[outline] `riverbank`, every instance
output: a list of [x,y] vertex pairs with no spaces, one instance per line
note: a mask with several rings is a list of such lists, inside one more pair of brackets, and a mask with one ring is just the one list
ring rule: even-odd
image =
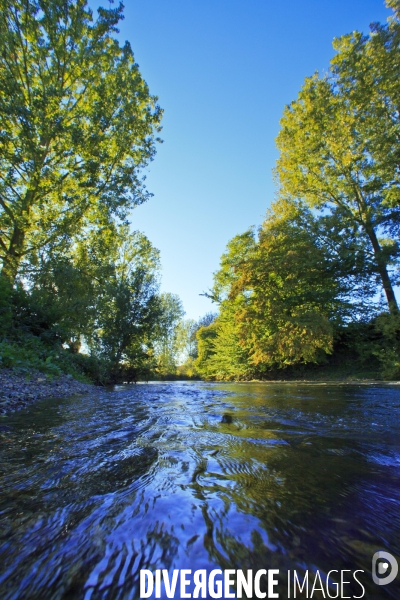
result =
[[[383,377],[376,365],[372,365],[368,368],[364,366],[353,365],[350,361],[343,360],[323,365],[314,365],[314,364],[290,366],[285,369],[272,369],[268,372],[265,372],[262,377],[241,377],[237,379],[233,377],[225,379],[226,382],[245,382],[249,383],[253,382],[264,383],[294,383],[298,382],[307,383],[356,383],[360,382],[367,383],[380,383],[400,380],[397,372],[392,377]],[[219,380],[210,378],[210,382]]]
[[63,375],[56,377],[51,377],[39,371],[31,371],[27,374],[19,374],[12,370],[4,368],[0,370],[0,416],[5,415],[16,410],[23,408],[36,401],[48,397],[54,397],[61,398],[79,394],[89,393],[94,390],[94,385],[79,382],[69,375]]

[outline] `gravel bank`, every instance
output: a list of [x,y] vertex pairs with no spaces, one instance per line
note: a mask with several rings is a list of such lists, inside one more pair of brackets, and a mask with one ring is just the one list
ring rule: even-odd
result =
[[78,382],[70,376],[64,375],[57,378],[49,378],[44,374],[38,371],[29,373],[29,375],[19,375],[9,369],[0,369],[0,416],[24,407],[40,399],[47,397],[66,397],[78,394],[83,394],[92,392],[95,386]]

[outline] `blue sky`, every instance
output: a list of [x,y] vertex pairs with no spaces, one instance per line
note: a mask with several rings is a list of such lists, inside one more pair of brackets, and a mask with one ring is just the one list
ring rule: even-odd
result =
[[120,41],[129,40],[143,76],[165,110],[162,137],[164,141],[146,172],[148,189],[155,195],[150,201],[134,210],[131,219],[133,228],[143,231],[160,251],[163,268],[162,290],[178,294],[182,300],[188,318],[196,318],[215,308],[209,300],[198,295],[212,287],[212,273],[218,268],[220,257],[229,239],[251,226],[260,224],[274,194],[272,171],[277,155],[274,141],[279,129],[279,122],[284,106],[296,97],[305,77],[328,69],[333,52],[332,38],[357,30],[367,32],[370,21],[386,21],[390,13],[381,0],[146,0],[125,0],[125,19],[120,25]]

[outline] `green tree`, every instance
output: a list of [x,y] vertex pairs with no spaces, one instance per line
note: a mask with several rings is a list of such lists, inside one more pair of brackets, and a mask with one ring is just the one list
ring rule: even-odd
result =
[[181,353],[185,359],[195,359],[197,356],[197,342],[196,333],[199,327],[197,322],[193,319],[182,319],[178,327],[177,338],[178,344],[180,348]]
[[187,360],[191,359],[194,360],[198,357],[198,344],[197,333],[200,328],[210,325],[214,322],[217,316],[216,313],[209,312],[197,320],[191,319],[182,319],[178,327],[178,344],[183,358]]
[[123,241],[117,248],[118,254],[108,277],[99,283],[95,305],[94,329],[87,337],[88,346],[96,355],[108,361],[112,378],[117,382],[124,373],[130,372],[134,379],[141,370],[152,361],[153,341],[158,323],[162,315],[162,304],[158,295],[159,283],[159,254],[144,235],[138,232],[130,234],[124,228],[120,234]]
[[236,318],[237,302],[225,300],[220,306],[220,313],[213,323],[202,327],[197,331],[198,345],[198,357],[194,364],[197,371],[206,379],[229,380],[249,378],[255,370],[249,359],[249,353],[240,340]]
[[199,354],[199,344],[198,333],[201,328],[209,327],[217,318],[217,313],[208,312],[204,316],[197,320],[191,319],[183,319],[179,325],[178,330],[178,342],[180,349],[180,363],[178,367],[178,374],[187,377],[194,377],[199,375],[196,365]]
[[169,293],[162,293],[159,298],[160,306],[160,312],[154,332],[154,353],[157,364],[157,372],[162,376],[175,375],[179,358],[182,348],[180,332],[181,324],[184,314],[183,304],[177,295]]
[[332,352],[333,334],[332,320],[341,318],[340,286],[336,276],[336,270],[323,247],[318,244],[313,215],[300,204],[281,201],[273,206],[260,230],[258,240],[246,257],[238,262],[235,268],[235,276],[229,297],[237,302],[236,318],[239,341],[249,352],[250,360],[254,365],[283,366],[300,362],[317,362],[322,353]]
[[141,76],[128,42],[122,48],[113,36],[118,22],[122,17],[122,3],[115,9],[99,9],[99,18],[95,22],[85,0],[0,0],[0,256],[3,263],[2,274],[13,283],[22,258],[33,254],[40,248],[50,243],[54,245],[66,235],[72,235],[95,220],[124,219],[129,209],[147,199],[148,195],[139,176],[139,171],[155,154],[155,135],[160,129],[161,111]]
[[319,362],[332,352],[335,333],[353,319],[369,319],[377,308],[364,300],[373,294],[375,287],[370,281],[370,266],[365,257],[363,244],[356,231],[349,228],[345,231],[336,215],[316,215],[301,202],[282,200],[273,205],[256,237],[255,232],[251,230],[237,236],[229,242],[226,253],[222,256],[220,269],[215,275],[211,296],[220,306],[219,316],[211,326],[201,328],[198,333],[199,356],[195,364],[202,376],[223,379],[262,376],[266,371],[300,363]]
[[398,310],[390,271],[398,256],[399,248],[395,239],[400,221],[399,194],[399,140],[400,22],[400,2],[392,0],[387,4],[394,9],[394,15],[387,26],[375,25],[369,38],[357,33],[335,40],[337,53],[327,77],[321,77],[317,74],[306,80],[296,101],[285,109],[277,142],[280,154],[275,171],[279,181],[279,193],[282,198],[302,198],[311,206],[326,212],[330,210],[342,219],[343,227],[354,226],[365,239],[373,257],[374,269],[379,276],[391,313]]
[[334,48],[338,51],[332,62],[332,71],[340,83],[341,89],[351,101],[353,107],[357,107],[358,127],[362,132],[366,149],[372,159],[371,163],[374,187],[381,193],[383,205],[395,208],[400,205],[400,175],[399,170],[400,158],[399,135],[400,119],[399,105],[400,89],[399,65],[400,53],[400,0],[386,0],[386,5],[393,10],[394,15],[388,19],[388,25],[376,23],[371,24],[371,35],[366,36],[357,31],[334,40]]
[[198,355],[195,362],[195,368],[201,376],[207,379],[215,377],[215,372],[211,364],[211,359],[215,353],[215,344],[217,337],[217,327],[215,323],[211,323],[211,324],[200,328],[197,332],[196,335],[198,342]]

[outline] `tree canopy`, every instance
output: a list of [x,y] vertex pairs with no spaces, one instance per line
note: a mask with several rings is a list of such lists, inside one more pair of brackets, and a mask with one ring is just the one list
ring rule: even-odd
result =
[[0,200],[0,254],[3,265],[2,273],[13,283],[22,259],[50,242],[55,243],[66,234],[72,235],[88,224],[116,218],[124,220],[128,210],[147,199],[148,195],[139,171],[154,156],[156,135],[160,130],[161,110],[142,77],[128,41],[122,48],[113,36],[118,22],[122,17],[122,3],[115,9],[98,9],[98,17],[95,21],[86,0],[0,0]]
[[400,220],[399,122],[400,4],[396,0],[388,3],[394,10],[394,15],[387,25],[373,24],[370,36],[354,33],[335,40],[334,46],[337,52],[328,74],[322,77],[317,73],[305,81],[297,99],[285,108],[277,141],[279,153],[276,170],[280,198],[302,198],[312,207],[331,212],[341,219],[343,227],[354,226],[365,239],[373,259],[375,272],[379,275],[389,308],[393,312],[398,310],[391,267],[399,253],[397,238]]
[[[275,173],[278,186],[276,199],[259,231],[250,230],[233,238],[228,244],[209,295],[219,306],[219,314],[212,325],[201,328],[197,333],[199,349],[196,365],[202,376],[221,379],[259,377],[298,365],[324,364],[334,352],[345,352],[355,360],[380,360],[384,372],[398,373],[400,334],[395,286],[398,280],[400,209],[400,106],[400,0],[388,0],[394,14],[385,25],[373,24],[369,36],[356,32],[334,40],[335,55],[328,73],[322,77],[317,73],[306,79],[296,100],[285,108],[277,141],[279,153]],[[384,292],[388,313],[384,312],[379,290]]]
[[0,258],[3,264],[0,280],[0,345],[9,364],[18,356],[18,343],[31,347],[31,361],[51,350],[46,369],[63,351],[73,368],[81,368],[97,381],[135,381],[139,377],[200,376],[217,379],[248,379],[330,362],[337,356],[375,366],[377,372],[390,377],[400,374],[400,320],[395,291],[398,282],[400,213],[400,0],[386,0],[394,12],[387,24],[373,24],[369,35],[353,32],[334,41],[335,54],[328,73],[307,78],[296,99],[284,110],[277,142],[279,155],[276,166],[277,195],[261,227],[240,233],[229,242],[208,295],[219,307],[218,315],[210,313],[200,320],[184,320],[183,304],[175,294],[160,292],[160,255],[144,234],[132,231],[127,219],[129,210],[149,198],[140,171],[154,156],[162,112],[142,77],[128,42],[122,48],[114,36],[123,7],[100,9],[95,20],[86,0],[0,0]]

